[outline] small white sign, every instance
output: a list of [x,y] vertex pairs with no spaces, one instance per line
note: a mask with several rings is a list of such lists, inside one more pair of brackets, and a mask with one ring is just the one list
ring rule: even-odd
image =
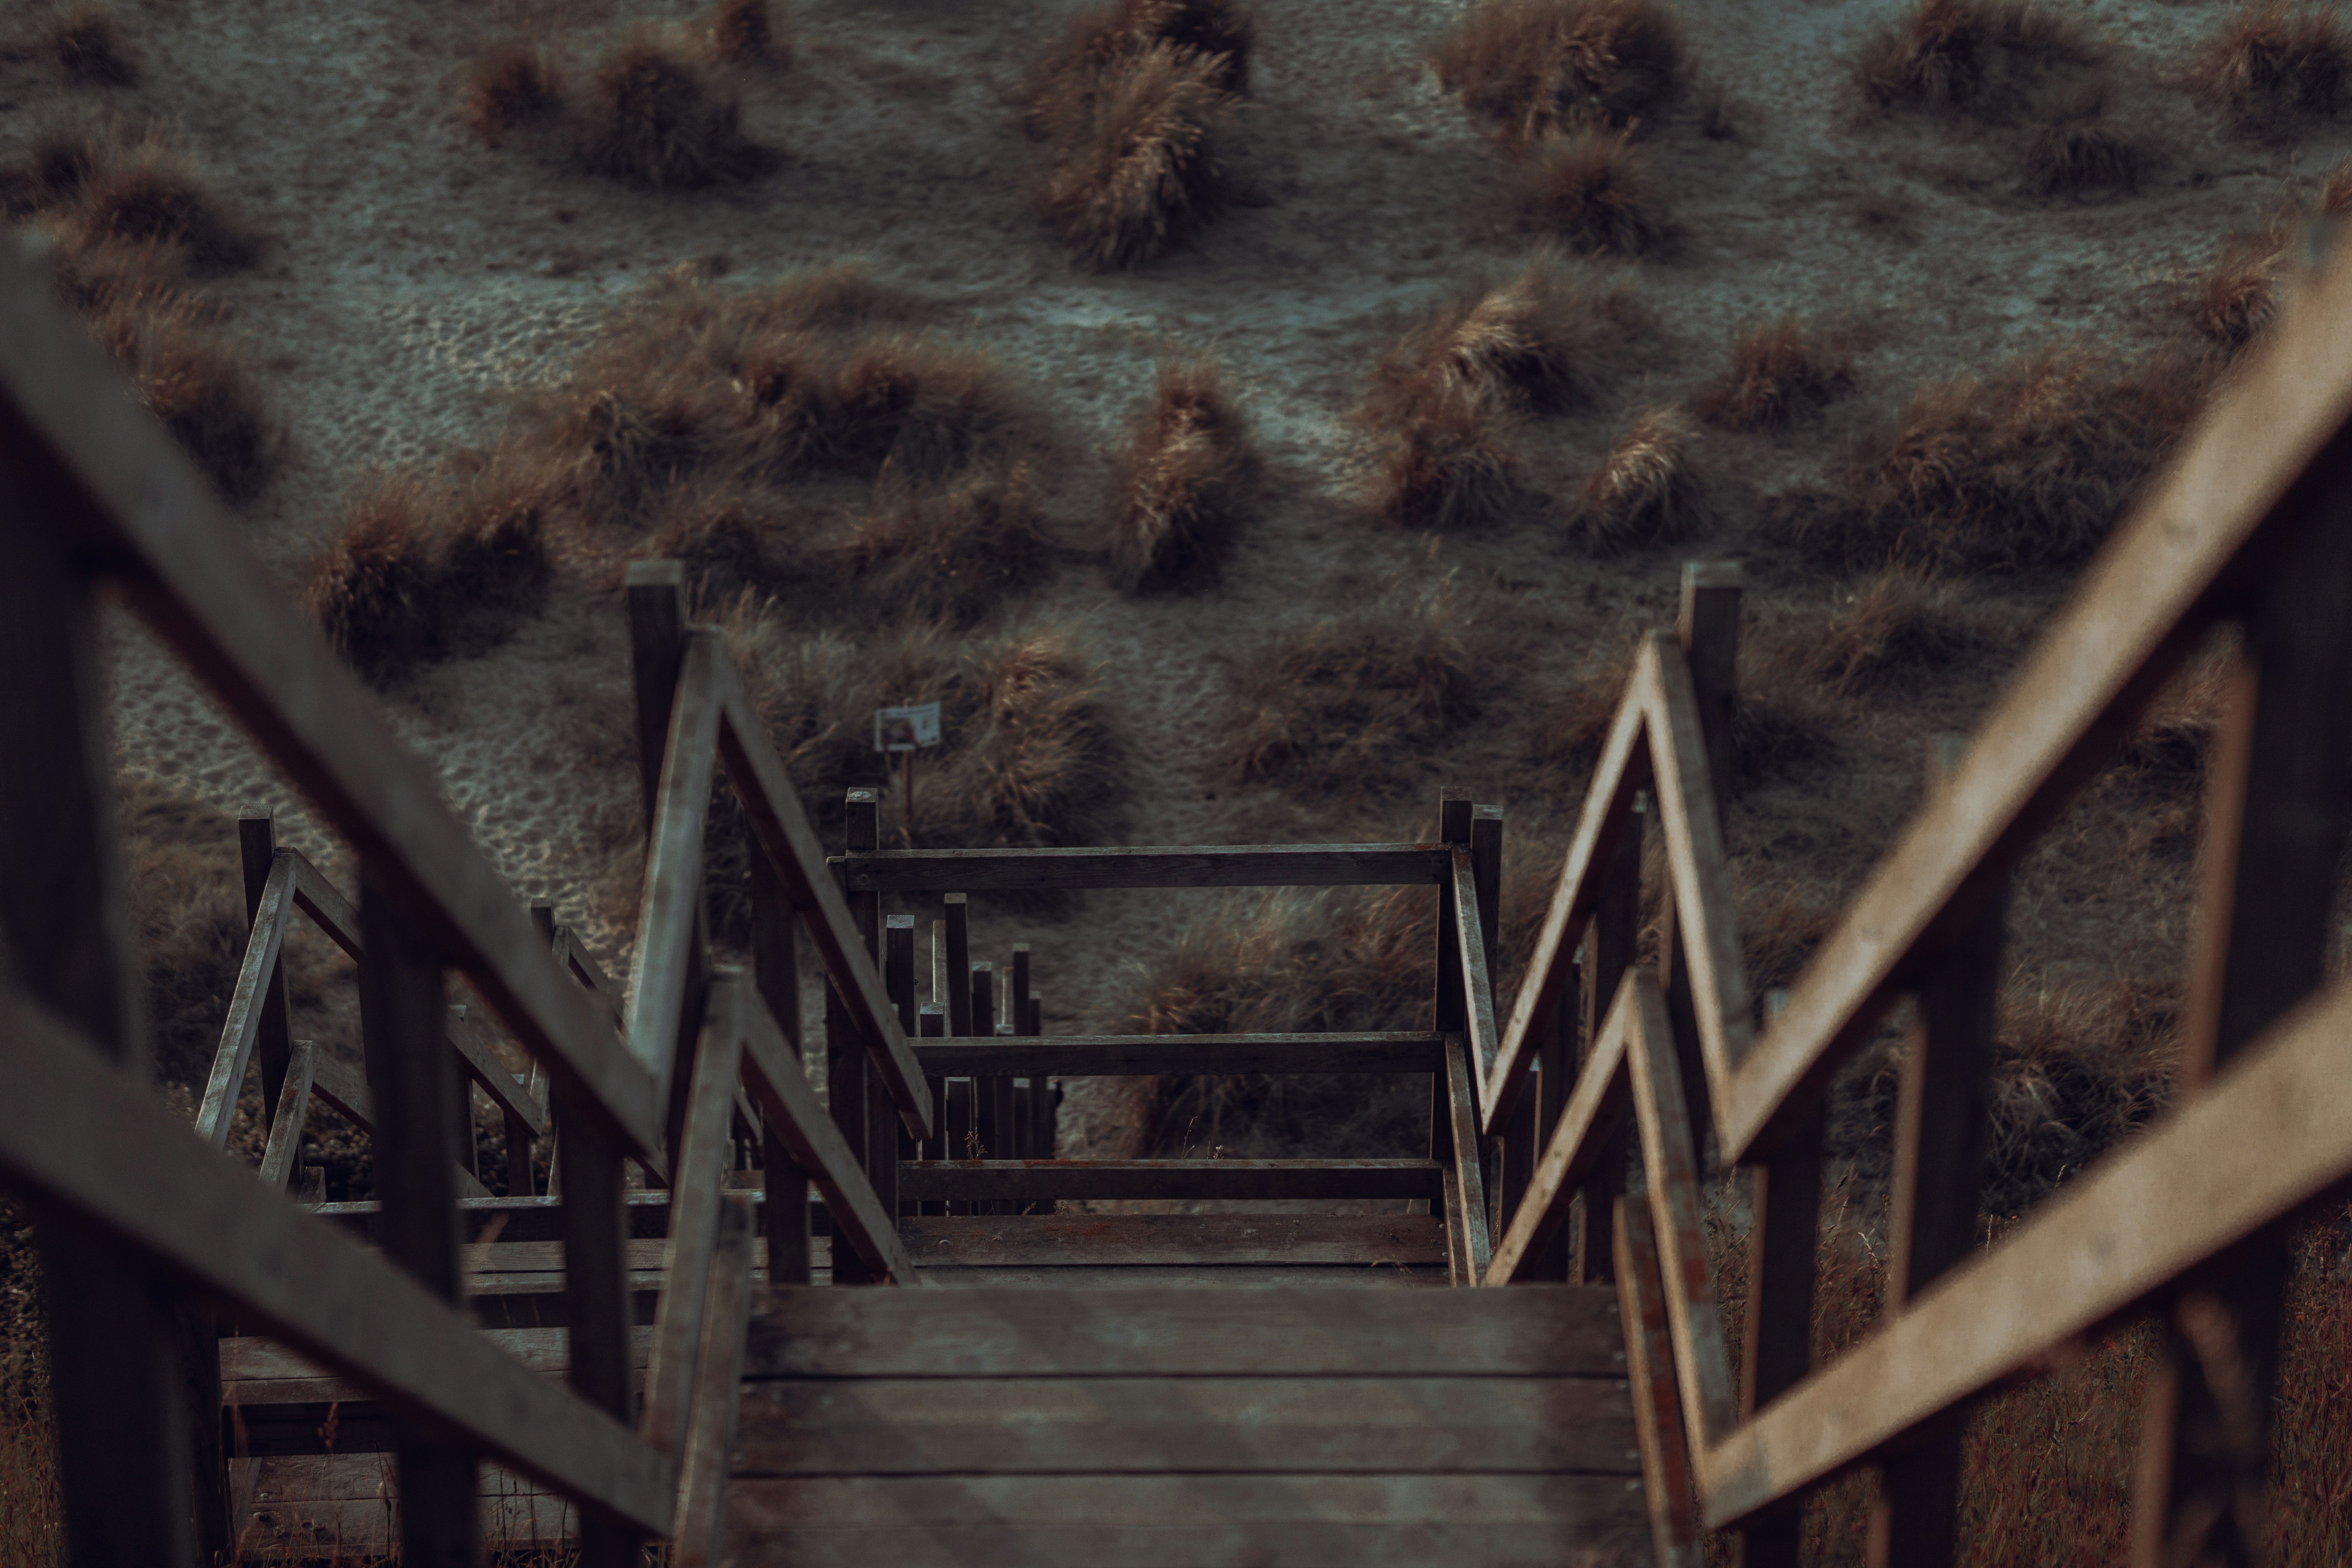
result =
[[927,704],[877,709],[875,715],[875,750],[886,752],[908,752],[940,743],[940,703],[934,701]]

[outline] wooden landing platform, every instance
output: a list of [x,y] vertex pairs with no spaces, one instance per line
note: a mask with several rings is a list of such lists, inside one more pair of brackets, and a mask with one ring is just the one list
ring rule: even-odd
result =
[[887,1562],[895,1568],[1218,1568],[1281,1563],[1286,1568],[1647,1563],[1651,1546],[1614,1298],[1605,1290],[1535,1285],[1506,1290],[1369,1292],[1347,1288],[1148,1291],[1136,1289],[778,1290],[752,1325],[729,1510],[732,1562],[766,1568],[833,1568]]

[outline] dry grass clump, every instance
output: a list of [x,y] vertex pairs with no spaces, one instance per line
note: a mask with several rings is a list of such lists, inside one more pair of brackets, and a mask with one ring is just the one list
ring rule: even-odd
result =
[[1564,776],[1558,783],[1563,790],[1581,789],[1583,780],[1598,763],[1623,692],[1631,665],[1622,660],[1599,674],[1579,680],[1547,700],[1529,750],[1529,760],[1541,768],[1559,770]]
[[1784,427],[1821,410],[1851,390],[1853,378],[1853,350],[1840,339],[1815,332],[1800,317],[1781,317],[1745,331],[1735,342],[1728,365],[1699,394],[1693,409],[1702,420],[1729,429],[1746,431]]
[[1250,512],[1256,460],[1246,421],[1224,386],[1213,362],[1172,358],[1160,365],[1153,400],[1137,420],[1119,464],[1118,494],[1109,548],[1111,575],[1130,595],[1180,590],[1214,582],[1232,552]]
[[1805,624],[1789,649],[1798,672],[1842,696],[1904,689],[1924,674],[1948,668],[1984,649],[1989,639],[1968,612],[1959,593],[1950,584],[1896,567],[1877,573],[1854,586],[1825,622]]
[[2147,150],[2119,127],[2108,112],[2105,91],[2097,88],[2050,100],[2034,115],[2021,153],[2028,187],[2042,195],[2103,189],[2135,192],[2148,163]]
[[2201,792],[2211,742],[2222,721],[2231,690],[2230,669],[2227,660],[2208,658],[2177,676],[2144,710],[2117,763],[2126,774],[2160,796],[2192,798]]
[[712,10],[709,26],[712,52],[719,60],[732,64],[780,67],[789,65],[792,55],[787,31],[777,24],[769,0],[718,0]]
[[1389,432],[1375,483],[1374,505],[1379,515],[1400,527],[1437,531],[1452,531],[1490,525],[1506,520],[1520,509],[1528,496],[1512,436],[1515,421],[1508,410],[1461,389],[1448,389],[1417,405],[1412,418]]
[[52,142],[43,156],[45,184],[55,182],[70,203],[61,216],[68,243],[80,248],[112,241],[168,250],[194,275],[218,274],[252,265],[259,247],[251,235],[196,174],[187,157],[152,133],[135,138],[108,131],[89,137],[83,149],[69,153],[65,143]]
[[2181,1000],[2175,986],[2118,981],[2103,985],[2063,988],[2011,1003],[1998,1027],[1988,1136],[1984,1205],[1989,1214],[2021,1214],[2169,1105]]
[[2269,0],[2235,8],[2200,51],[2189,76],[2192,89],[2249,132],[2275,133],[2309,120],[2332,117],[2343,108],[2352,82],[2352,46],[2337,9],[2331,4],[2298,5],[2293,0]]
[[460,117],[490,145],[497,145],[506,132],[557,119],[564,107],[564,89],[560,67],[545,47],[525,35],[511,35],[493,40],[467,65],[460,97]]
[[1599,555],[1685,539],[1704,526],[1707,514],[1689,448],[1694,435],[1686,420],[1675,409],[1656,406],[1641,414],[1588,475],[1566,517],[1568,534],[1580,548]]
[[2275,222],[2261,231],[2235,236],[2225,242],[2213,264],[2202,273],[2191,289],[2189,307],[2191,322],[2201,335],[2226,350],[2234,351],[2252,341],[2269,324],[2276,310],[2276,284],[2285,268],[2290,226]]
[[1818,687],[1796,678],[1783,664],[1748,653],[1739,657],[1737,674],[1737,695],[1730,732],[1730,773],[1735,793],[1741,793],[1835,753],[1844,717],[1824,700]]
[[1107,63],[1093,79],[1082,104],[1064,116],[1055,166],[1038,195],[1041,216],[1078,258],[1101,268],[1125,268],[1149,261],[1187,242],[1228,205],[1227,177],[1216,142],[1234,100],[1223,80],[1228,57],[1206,55],[1160,40]]
[[1550,251],[1538,251],[1517,274],[1456,295],[1439,304],[1377,363],[1360,421],[1377,429],[1408,426],[1429,406],[1458,396],[1537,415],[1550,415],[1587,405],[1627,361],[1629,342],[1649,326],[1649,316],[1626,285],[1603,274],[1580,269]]
[[1648,160],[1627,132],[1587,125],[1538,139],[1514,174],[1514,202],[1520,228],[1555,237],[1579,254],[1633,258],[1659,248],[1669,234]]
[[541,603],[553,574],[549,509],[545,501],[496,478],[442,486],[414,476],[383,477],[356,503],[336,542],[314,565],[304,591],[304,604],[336,652],[365,680],[387,685],[423,663],[481,651],[502,639]]
[[1277,634],[1265,643],[1234,673],[1228,731],[1220,757],[1244,779],[1273,782],[1305,795],[1361,798],[1385,793],[1409,777],[1409,768],[1427,749],[1478,713],[1482,681],[1477,658],[1449,578],[1423,591],[1399,588],[1349,611]]
[[1670,9],[1654,0],[1479,0],[1432,52],[1440,84],[1506,141],[1519,142],[1592,125],[1621,128],[1651,119],[1673,101],[1685,83],[1686,65],[1681,26]]
[[1235,96],[1246,92],[1248,60],[1255,43],[1256,23],[1252,13],[1234,0],[1116,0],[1111,4],[1075,17],[1062,44],[1033,70],[1026,89],[1031,130],[1041,134],[1058,134],[1090,113],[1105,77],[1126,60],[1163,44],[1209,62],[1211,85]]
[[188,293],[172,290],[114,296],[90,318],[92,332],[127,371],[141,402],[163,423],[225,500],[240,503],[257,497],[275,469],[279,451],[279,437],[234,341],[213,308]]
[[1906,16],[1869,38],[1854,57],[1854,79],[1865,100],[1874,108],[1958,111],[2000,119],[2058,68],[2089,65],[2098,51],[2080,24],[2040,0],[1917,0]]
[[929,617],[964,627],[975,624],[1044,573],[1048,547],[1026,466],[1015,465],[998,472],[973,470],[940,490],[896,486],[855,524],[842,549],[865,600],[895,618]]
[[740,133],[740,99],[715,81],[680,48],[653,32],[640,30],[621,40],[596,66],[585,100],[579,106],[576,141],[580,160],[590,171],[648,189],[691,189],[753,176],[769,167],[770,154]]
[[1894,422],[1856,445],[1836,488],[1776,497],[1768,521],[1772,534],[1817,563],[1851,571],[1904,564],[1939,574],[2058,567],[2080,563],[2100,543],[2197,411],[2212,372],[2200,363],[2163,356],[2122,364],[2085,345],[2064,344],[2019,357],[1984,374],[1967,373],[1920,386]]
[[50,47],[68,81],[81,86],[128,87],[136,85],[142,73],[110,13],[103,5],[87,5],[78,7],[58,21],[49,36]]

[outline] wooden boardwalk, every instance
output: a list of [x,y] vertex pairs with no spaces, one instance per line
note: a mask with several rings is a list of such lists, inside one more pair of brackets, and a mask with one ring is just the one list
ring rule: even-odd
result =
[[[1517,994],[1496,994],[1503,813],[1449,795],[1428,843],[886,851],[872,792],[850,792],[840,846],[821,844],[714,627],[692,626],[677,563],[635,564],[626,586],[646,858],[629,973],[609,978],[548,908],[525,909],[99,349],[58,310],[38,258],[0,237],[0,1179],[38,1216],[67,1541],[73,1568],[394,1550],[419,1565],[557,1540],[583,1568],[739,1563],[1701,1563],[1705,1531],[1734,1531],[1747,1568],[1792,1568],[1805,1498],[1857,1468],[1880,1476],[1875,1563],[1945,1568],[1956,1544],[1962,1412],[2136,1316],[2165,1326],[2135,1506],[2142,1562],[2249,1562],[2258,1553],[2288,1224],[2352,1184],[2352,989],[2326,979],[2337,871],[2351,849],[2352,263],[2318,237],[2294,252],[2281,316],[2101,554],[1974,736],[1937,745],[1922,808],[1785,998],[1750,994],[1723,836],[1742,590],[1735,569],[1693,563],[1676,626],[1642,643]],[[2208,784],[2179,1106],[1987,1247],[1975,1239],[2008,878],[2196,647],[2220,626],[2239,632]],[[1424,1031],[1045,1038],[1027,952],[976,959],[970,893],[1289,885],[1420,889],[1433,905],[1435,980]],[[194,1129],[152,1092],[113,851],[98,602],[117,593],[180,655],[356,851],[357,886],[338,889],[257,820],[243,825],[248,946]],[[1091,1073],[1402,1073],[1431,1089],[1429,1146],[1414,1158],[1115,1161],[1057,1158],[1054,1082]],[[1887,1309],[1868,1336],[1822,1365],[1811,1347],[1825,1089],[1893,1007],[1916,1014],[1895,1130]],[[289,1039],[280,951],[295,918],[310,919],[359,963],[363,1068]],[[707,826],[720,787],[750,829],[750,962],[719,963],[702,911]],[[294,1155],[314,1100],[370,1133],[379,1206],[304,1204]],[[1738,1365],[1705,1223],[1709,1200],[1749,1217]],[[463,1104],[481,1094],[506,1122],[510,1197],[489,1198]],[[269,1135],[258,1173],[222,1154],[230,1108],[257,1075]],[[1275,1205],[1264,1213],[1090,1214],[1087,1200]],[[549,1139],[559,1193],[534,1193],[531,1147]],[[822,1037],[799,1039],[804,990],[823,994]],[[468,979],[482,1013],[448,1006],[449,974]]]

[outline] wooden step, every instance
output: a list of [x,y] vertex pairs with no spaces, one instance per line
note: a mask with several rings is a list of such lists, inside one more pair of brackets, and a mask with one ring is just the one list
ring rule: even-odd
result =
[[1010,1201],[1021,1203],[1063,1199],[1133,1200],[1382,1200],[1442,1197],[1443,1165],[1430,1160],[1263,1160],[1217,1159],[1105,1161],[903,1161],[898,1174],[901,1201]]
[[915,1052],[926,1073],[933,1076],[1009,1075],[1089,1076],[1328,1073],[1443,1073],[1443,1037],[1419,1033],[1065,1036],[921,1042]]
[[1447,1255],[1443,1219],[1428,1215],[1199,1215],[1059,1214],[1052,1215],[909,1218],[901,1221],[900,1233],[914,1261],[921,1268],[1192,1267],[1196,1268],[1446,1266]]
[[1264,1565],[1578,1563],[1601,1568],[1647,1562],[1650,1541],[1613,1295],[1602,1289],[1530,1285],[1507,1290],[1373,1292],[1339,1289],[1237,1290],[778,1290],[753,1328],[729,1508],[732,1560],[745,1564],[1140,1568]]

